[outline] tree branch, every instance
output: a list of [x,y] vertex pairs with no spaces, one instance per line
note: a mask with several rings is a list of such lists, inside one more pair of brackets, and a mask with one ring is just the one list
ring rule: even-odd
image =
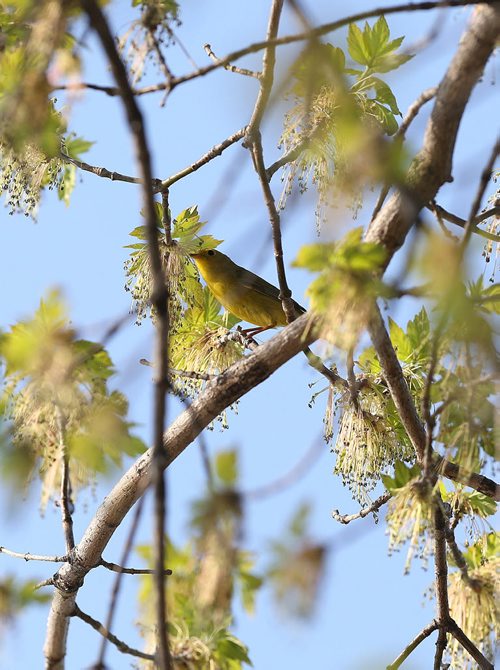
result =
[[75,604],[71,615],[80,619],[89,625],[106,639],[113,643],[118,650],[123,653],[139,658],[151,661],[155,661],[155,656],[141,652],[141,651],[131,647],[114,635],[100,622],[84,612]]
[[[260,79],[262,75],[258,72],[244,68],[237,67],[229,63],[225,63],[227,64],[223,65],[224,69],[231,72],[255,78]],[[218,58],[213,51],[211,46],[208,42],[203,48],[211,60],[215,63],[219,62]]]
[[420,210],[435,197],[442,184],[451,179],[451,163],[459,124],[473,88],[482,75],[485,65],[495,46],[500,27],[500,10],[496,2],[492,5],[482,5],[476,8],[447,71],[438,88],[432,112],[426,129],[422,148],[411,164],[407,181],[407,189],[399,191],[392,196],[369,225],[365,240],[382,244],[388,251],[386,265],[402,245]]
[[[261,51],[271,47],[286,45],[318,37],[337,30],[349,24],[361,21],[376,16],[418,11],[426,11],[443,8],[463,7],[473,5],[485,4],[485,0],[442,0],[434,2],[413,2],[392,6],[384,6],[350,15],[342,19],[319,26],[311,30],[291,35],[253,43],[243,48],[230,53],[216,62],[181,76],[173,77],[170,83],[170,90],[184,83],[206,75],[247,55]],[[61,85],[52,90],[71,88],[88,88],[105,92],[107,95],[116,96],[121,95],[118,88],[93,84],[82,84],[70,87]],[[160,83],[132,89],[134,95],[139,96],[162,91],[166,89],[168,83]]]
[[458,625],[453,619],[450,619],[448,623],[448,630],[464,648],[477,663],[481,670],[494,670],[494,666],[480,651],[473,642],[469,639]]
[[[113,572],[125,574],[136,575],[150,575],[154,574],[154,570],[149,569],[127,568],[117,564],[100,559],[99,565],[100,565]],[[172,569],[164,569],[164,575],[167,576],[172,574]]]
[[[72,563],[63,565],[53,579],[56,586],[48,622],[45,650],[48,669],[62,670],[68,617],[72,615],[76,595],[86,575],[100,562],[102,554],[110,539],[128,512],[151,484],[152,476],[152,449],[148,449],[122,477],[100,506],[80,541],[75,548]],[[261,345],[251,354],[233,365],[211,382],[206,387],[187,409],[174,421],[164,436],[165,453],[163,467],[167,467],[222,411],[263,381],[315,339],[309,316],[303,315],[265,343]]]
[[[435,86],[422,92],[419,96],[410,106],[407,111],[406,115],[394,136],[393,142],[399,142],[401,145],[404,140],[407,130],[419,112],[423,105],[435,97],[437,90]],[[381,190],[371,217],[372,221],[377,215],[384,203],[390,189],[390,183],[385,183]]]
[[58,556],[51,556],[32,554],[28,552],[24,553],[14,551],[10,550],[3,546],[0,546],[0,553],[16,558],[21,558],[27,562],[33,560],[33,561],[50,562],[65,563],[68,559],[68,555]]
[[[475,217],[472,232],[492,241],[500,243],[500,236],[481,229],[477,227],[480,222],[492,216],[500,215],[500,205],[497,205]],[[427,205],[427,208],[434,212],[438,216],[464,229],[468,221],[448,211],[436,203],[435,202],[430,205]]]
[[358,512],[350,515],[343,515],[337,510],[332,510],[332,517],[340,523],[346,525],[353,521],[367,516],[372,513],[376,512],[385,504],[389,501],[393,494],[386,492],[376,499],[372,504],[367,507],[363,508]]

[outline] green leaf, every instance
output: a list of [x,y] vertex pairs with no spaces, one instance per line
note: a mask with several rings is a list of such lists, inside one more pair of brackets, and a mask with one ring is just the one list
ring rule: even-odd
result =
[[318,244],[303,245],[300,249],[295,260],[293,262],[291,266],[305,268],[314,272],[318,272],[328,267],[331,257],[337,246],[335,243],[326,243],[328,244],[316,243]]
[[382,14],[379,18],[374,25],[371,32],[371,40],[372,48],[375,53],[380,51],[387,43],[389,39],[390,33],[389,27],[386,20]]
[[147,230],[146,226],[139,226],[135,228],[128,234],[131,236],[138,238],[138,239],[147,240]]
[[252,664],[248,656],[248,651],[244,645],[240,641],[235,638],[226,638],[218,641],[217,648],[218,652],[222,654],[223,657],[240,661],[247,663],[248,665],[252,665]]
[[363,65],[368,65],[370,58],[368,50],[367,51],[365,41],[363,38],[363,33],[355,23],[349,25],[347,41],[349,54],[353,60]]
[[403,361],[409,360],[412,356],[413,352],[413,348],[409,339],[401,327],[389,316],[389,332],[391,340],[399,359]]
[[388,106],[393,114],[398,115],[402,115],[398,107],[396,99],[390,87],[383,81],[379,78],[375,77],[371,77],[375,89],[376,95],[376,99],[381,103]]
[[496,314],[500,314],[500,284],[496,284],[489,286],[481,292],[480,305],[482,310],[492,313]]
[[470,492],[472,493],[467,493],[467,497],[470,504],[474,511],[480,516],[484,518],[492,515],[496,513],[497,506],[494,500],[487,496],[477,491]]

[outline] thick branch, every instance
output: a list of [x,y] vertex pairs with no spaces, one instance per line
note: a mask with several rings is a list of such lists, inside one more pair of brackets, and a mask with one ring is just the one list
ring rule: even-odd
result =
[[[76,595],[87,573],[100,562],[102,553],[113,534],[135,502],[139,499],[152,482],[152,450],[150,449],[138,459],[105,499],[99,508],[80,542],[75,548],[72,563],[63,565],[54,578],[55,591],[48,621],[47,640],[51,640],[50,647],[46,644],[47,668],[62,670],[67,630],[67,618],[73,614]],[[235,364],[207,385],[205,389],[173,423],[164,435],[165,455],[163,467],[167,467],[200,433],[221,412],[256,386],[264,381],[283,364],[300,352],[315,339],[308,315],[303,315],[270,340],[257,348],[255,352]]]
[[433,109],[425,133],[423,147],[412,163],[409,173],[407,189],[394,194],[369,225],[365,240],[383,244],[388,252],[387,265],[393,255],[402,245],[419,212],[426,204],[434,199],[440,187],[451,178],[452,157],[458,129],[465,107],[475,85],[482,75],[486,63],[494,48],[500,29],[500,8],[497,3],[490,6],[482,5],[475,9],[469,26],[464,35],[445,75],[438,88]]

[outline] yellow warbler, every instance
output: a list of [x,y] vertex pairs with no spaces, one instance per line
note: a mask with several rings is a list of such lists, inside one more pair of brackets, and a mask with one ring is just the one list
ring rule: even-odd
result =
[[[260,327],[254,331],[260,331],[287,324],[286,318],[279,295],[279,289],[257,275],[236,264],[226,255],[216,250],[211,249],[192,253],[191,256],[195,262],[202,277],[213,294],[226,309],[239,318]],[[298,315],[307,311],[293,300],[294,307]]]

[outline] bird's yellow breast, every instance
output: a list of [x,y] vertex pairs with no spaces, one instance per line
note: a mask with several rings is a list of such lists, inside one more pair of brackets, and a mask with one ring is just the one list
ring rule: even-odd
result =
[[198,256],[194,258],[201,275],[209,288],[217,299],[226,309],[239,318],[262,328],[286,325],[286,318],[280,301],[276,298],[261,292],[253,288],[244,286],[238,281],[240,268],[235,263],[214,263],[210,257]]

